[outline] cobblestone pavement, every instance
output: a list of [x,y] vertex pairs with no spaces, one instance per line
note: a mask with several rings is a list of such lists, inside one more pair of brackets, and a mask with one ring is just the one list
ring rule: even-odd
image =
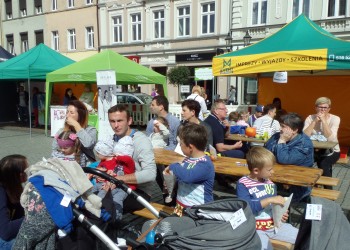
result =
[[[30,136],[29,129],[30,128],[6,126],[0,126],[0,140],[1,144],[0,151],[0,158],[10,154],[21,154],[27,157],[30,164],[40,161],[43,157],[50,158],[51,150],[52,138],[45,136],[43,129],[39,129],[33,128]],[[348,164],[336,164],[333,168],[333,177],[336,177],[340,179],[340,184],[333,188],[341,191],[341,195],[337,201],[343,209],[346,216],[350,219],[350,165]],[[228,194],[227,190],[223,190],[220,195],[225,196],[225,193],[231,196],[234,191],[232,189]]]

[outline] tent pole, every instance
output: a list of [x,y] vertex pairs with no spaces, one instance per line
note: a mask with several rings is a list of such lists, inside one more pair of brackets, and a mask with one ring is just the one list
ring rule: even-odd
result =
[[30,79],[28,76],[27,86],[28,84],[28,94],[29,92],[28,96],[29,94],[28,99],[28,106],[29,122],[29,129],[30,137],[32,137],[32,132],[31,123],[32,125],[31,118],[31,105],[32,107],[31,100],[31,96],[30,83]]

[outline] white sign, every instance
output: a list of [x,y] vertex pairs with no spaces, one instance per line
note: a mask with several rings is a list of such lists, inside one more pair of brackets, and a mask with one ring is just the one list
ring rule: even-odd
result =
[[100,140],[105,140],[110,138],[114,133],[109,123],[108,116],[108,109],[117,104],[116,89],[116,78],[114,70],[102,70],[100,71],[96,71],[96,75],[98,94],[98,118],[99,126],[98,124],[99,129],[98,138]]
[[55,136],[59,129],[63,128],[64,126],[65,121],[66,117],[66,113],[67,107],[65,106],[51,106],[51,136]]
[[213,78],[212,68],[195,68],[195,80],[212,80]]
[[307,204],[305,215],[305,219],[308,220],[321,220],[322,216],[322,205],[320,204]]
[[275,72],[273,78],[273,82],[276,83],[287,83],[287,78],[288,80],[287,73],[288,72],[284,71],[282,72]]
[[190,85],[181,85],[180,88],[180,92],[183,93],[190,93]]

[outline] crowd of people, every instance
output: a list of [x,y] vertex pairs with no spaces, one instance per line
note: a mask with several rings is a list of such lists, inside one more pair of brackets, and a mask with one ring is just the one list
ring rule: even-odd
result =
[[[64,127],[57,132],[52,143],[52,158],[78,163],[83,168],[89,166],[94,167],[124,182],[149,201],[152,195],[152,189],[150,183],[156,180],[168,201],[173,201],[174,213],[181,217],[185,208],[213,201],[213,195],[215,172],[212,160],[206,153],[210,146],[223,156],[237,158],[246,158],[250,173],[237,181],[237,195],[248,202],[256,219],[257,230],[263,244],[263,249],[270,249],[269,237],[294,243],[298,230],[285,222],[276,234],[271,216],[271,204],[284,205],[284,198],[277,195],[278,187],[270,179],[273,173],[274,163],[312,167],[316,161],[326,177],[332,175],[332,165],[339,159],[339,145],[328,151],[321,150],[315,151],[310,138],[314,135],[323,135],[327,140],[337,142],[337,135],[340,121],[339,117],[329,113],[331,106],[331,99],[324,97],[318,98],[315,103],[316,113],[307,117],[305,121],[296,113],[287,113],[281,106],[281,99],[275,98],[272,104],[257,106],[254,115],[247,112],[229,114],[230,122],[227,118],[228,112],[225,101],[219,99],[213,103],[209,113],[199,85],[194,87],[192,93],[182,104],[182,121],[169,112],[169,103],[166,97],[155,93],[150,108],[153,117],[148,123],[145,133],[131,127],[132,119],[130,112],[124,105],[118,104],[108,108],[106,117],[114,133],[109,139],[98,141],[96,128],[88,125],[88,111],[83,102],[91,104],[91,89],[87,86],[83,95],[79,101],[68,88],[65,96],[67,111]],[[20,155],[10,155],[0,160],[0,249],[11,249],[24,217],[24,210],[20,205],[20,198],[23,191],[22,184],[31,179],[27,174],[28,163],[25,157]],[[94,190],[102,199],[111,189],[117,220],[121,219],[123,213],[143,208],[119,188],[91,175],[87,175],[95,185]],[[269,140],[263,145],[243,145],[242,141],[231,141],[226,138],[233,124],[256,127],[257,134],[263,135],[267,133]],[[153,148],[162,148],[179,152],[185,156],[185,160],[166,166],[156,165]],[[292,198],[299,201],[310,195],[310,189],[292,186],[284,187],[287,191],[294,194]],[[165,181],[165,176],[174,176],[176,191],[170,190]],[[21,91],[19,106],[26,104],[26,95]],[[229,102],[235,103],[235,90],[233,88]],[[283,217],[283,223],[289,218],[287,212]],[[104,99],[108,99],[108,93],[104,93]]]

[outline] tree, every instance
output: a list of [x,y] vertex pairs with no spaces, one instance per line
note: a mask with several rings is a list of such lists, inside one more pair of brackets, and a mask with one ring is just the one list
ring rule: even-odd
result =
[[176,86],[180,85],[184,85],[188,83],[191,72],[190,74],[190,69],[186,66],[176,66],[168,71],[167,76],[170,83]]

